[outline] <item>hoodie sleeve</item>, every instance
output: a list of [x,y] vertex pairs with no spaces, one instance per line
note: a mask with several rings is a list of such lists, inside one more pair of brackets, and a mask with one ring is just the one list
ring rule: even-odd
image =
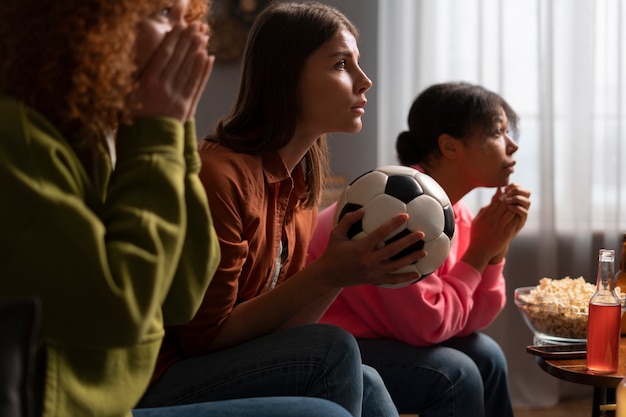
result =
[[[472,218],[467,207],[456,204],[455,208],[456,222],[455,237],[448,257],[436,271],[417,283],[400,288],[387,288],[370,285],[345,288],[330,307],[321,321],[343,327],[358,337],[377,338],[391,338],[419,346],[435,344],[455,336],[462,336],[484,328],[494,320],[506,303],[503,270],[504,263],[491,265],[481,274],[468,264],[458,261],[468,244]],[[309,262],[319,257],[326,247],[332,226],[333,206],[319,214],[318,225],[309,248]]]

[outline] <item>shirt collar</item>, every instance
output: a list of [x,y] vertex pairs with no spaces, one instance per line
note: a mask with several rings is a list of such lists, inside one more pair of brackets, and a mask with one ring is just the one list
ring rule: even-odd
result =
[[278,151],[273,151],[262,154],[262,161],[264,174],[268,183],[274,183],[283,181],[286,179],[291,178],[291,174],[288,170],[283,160]]

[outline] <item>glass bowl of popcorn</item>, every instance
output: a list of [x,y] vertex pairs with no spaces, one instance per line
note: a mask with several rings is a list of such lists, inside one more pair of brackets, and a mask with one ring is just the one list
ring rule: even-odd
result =
[[537,286],[522,287],[514,290],[514,301],[526,323],[534,335],[534,344],[548,344],[585,343],[587,335],[588,307],[589,300],[595,292],[595,285],[585,281],[583,277],[573,278],[565,277],[560,279],[542,278]]

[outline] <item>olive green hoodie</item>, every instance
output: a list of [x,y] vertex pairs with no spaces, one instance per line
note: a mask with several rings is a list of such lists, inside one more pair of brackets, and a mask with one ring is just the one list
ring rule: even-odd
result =
[[219,247],[213,228],[204,190],[197,177],[200,165],[196,149],[195,125],[190,121],[185,126],[169,118],[144,118],[120,129],[117,136],[116,167],[113,172],[105,158],[100,183],[94,184],[76,154],[56,129],[41,115],[9,96],[0,95],[0,261],[0,302],[26,293],[38,295],[42,302],[41,332],[35,394],[39,415],[61,417],[127,417],[148,385],[164,332],[163,325],[184,323],[193,317],[219,261]]

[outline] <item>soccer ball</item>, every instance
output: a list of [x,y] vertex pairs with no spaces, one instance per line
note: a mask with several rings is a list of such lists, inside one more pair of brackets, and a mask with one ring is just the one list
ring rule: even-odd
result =
[[454,215],[449,198],[441,186],[428,175],[409,167],[391,165],[377,168],[362,175],[349,184],[340,194],[334,215],[335,224],[347,213],[364,207],[364,215],[360,221],[352,225],[348,233],[349,239],[362,239],[397,214],[405,212],[409,214],[408,221],[385,238],[379,247],[389,244],[414,231],[421,231],[425,233],[425,238],[396,255],[393,259],[401,257],[413,251],[425,249],[427,256],[395,272],[417,271],[421,277],[415,281],[398,284],[382,284],[381,286],[392,288],[402,287],[417,282],[433,272],[442,264],[449,252],[454,233]]

